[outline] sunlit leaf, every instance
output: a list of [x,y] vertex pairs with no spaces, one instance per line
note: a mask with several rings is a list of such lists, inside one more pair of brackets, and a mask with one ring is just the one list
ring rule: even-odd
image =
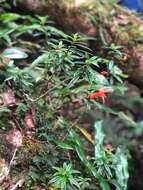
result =
[[120,185],[122,189],[127,189],[127,185],[129,176],[128,169],[128,164],[126,155],[120,150],[122,149],[117,149],[115,161],[116,165],[116,169],[115,169],[117,180]]
[[104,158],[105,155],[103,154],[105,154],[104,151],[103,143],[104,137],[105,136],[103,132],[102,125],[102,121],[97,121],[97,123],[96,121],[94,125],[95,129],[95,157],[96,159],[100,159]]
[[24,52],[21,48],[15,47],[10,47],[12,48],[8,48],[3,51],[3,56],[7,58],[14,59],[26,59],[28,56],[28,54]]

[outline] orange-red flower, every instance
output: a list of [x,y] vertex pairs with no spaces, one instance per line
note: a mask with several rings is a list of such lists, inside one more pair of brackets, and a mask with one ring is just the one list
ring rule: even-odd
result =
[[102,99],[103,103],[105,102],[105,98],[107,97],[106,93],[103,91],[97,91],[99,92],[92,93],[92,94],[88,96],[88,99],[92,100],[93,99],[98,98],[98,97]]
[[101,98],[103,103],[104,103],[106,98],[107,98],[107,93],[112,93],[113,91],[113,89],[111,88],[106,88],[108,89],[103,89],[93,93],[87,97],[89,98],[87,99],[93,100],[91,99]]

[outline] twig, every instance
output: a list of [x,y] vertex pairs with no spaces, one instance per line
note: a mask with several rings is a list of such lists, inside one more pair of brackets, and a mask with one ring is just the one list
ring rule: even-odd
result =
[[18,149],[17,147],[16,147],[13,154],[12,159],[10,161],[8,169],[8,174],[10,171],[11,167],[16,155],[16,153]]
[[27,94],[24,93],[24,94],[28,100],[33,101],[31,102],[35,102],[44,97],[50,92],[55,89],[59,87],[65,82],[69,80],[69,78],[66,79],[60,83],[56,85],[52,88],[49,89],[44,93],[40,96],[35,99],[30,98]]

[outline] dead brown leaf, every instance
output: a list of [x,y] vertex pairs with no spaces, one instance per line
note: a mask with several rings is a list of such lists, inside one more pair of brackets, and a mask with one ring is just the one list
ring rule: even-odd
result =
[[8,89],[7,92],[3,93],[1,96],[3,99],[3,105],[7,107],[12,107],[16,106],[16,102],[17,104],[16,99],[12,90],[10,89]]
[[13,129],[11,130],[10,130],[6,136],[6,140],[8,144],[12,145],[14,147],[18,148],[22,146],[22,143],[23,137],[21,133],[18,129]]
[[3,181],[3,179],[4,181],[7,176],[9,172],[8,166],[7,165],[4,159],[0,159],[0,183],[4,182]]
[[25,123],[25,124],[28,129],[35,129],[35,122],[32,114],[28,113],[27,112],[24,119]]

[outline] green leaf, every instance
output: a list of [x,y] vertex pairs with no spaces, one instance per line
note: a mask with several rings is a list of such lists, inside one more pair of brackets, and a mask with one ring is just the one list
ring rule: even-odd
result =
[[0,15],[0,21],[7,22],[8,23],[16,20],[22,17],[21,15],[14,13],[4,13]]
[[31,171],[28,173],[29,177],[30,177],[34,180],[32,181],[35,181],[39,179],[39,175],[33,171]]
[[68,87],[69,88],[73,87],[76,83],[77,82],[79,81],[79,76],[75,77],[69,82]]
[[40,69],[42,70],[38,70],[34,69],[33,70],[29,70],[29,75],[36,81],[34,82],[38,82],[41,81],[44,77],[44,70]]
[[53,34],[60,36],[64,38],[67,38],[69,36],[62,31],[57,29],[57,28],[50,26],[49,26],[45,28],[47,29],[45,30],[48,30]]
[[66,150],[72,150],[73,149],[72,146],[64,142],[56,141],[56,144],[60,147]]
[[36,66],[41,63],[44,63],[46,59],[47,60],[49,57],[49,53],[47,52],[45,53],[44,53],[36,58],[32,63],[30,67],[31,68],[35,67]]
[[85,164],[86,164],[86,160],[85,153],[84,149],[79,137],[78,136],[74,131],[75,130],[71,130],[70,129],[69,134],[73,141],[74,139],[75,143],[75,148],[78,155],[81,161]]
[[101,177],[99,178],[98,179],[100,183],[100,187],[101,185],[102,190],[111,190],[110,186],[109,185],[105,179]]
[[127,188],[128,180],[129,176],[128,169],[128,164],[126,155],[121,151],[122,150],[118,148],[115,156],[116,156],[115,160],[116,166],[115,171],[117,179],[117,181],[120,185],[122,189],[126,190]]
[[77,134],[72,130],[70,130],[70,136],[72,139],[75,146],[76,151],[80,159],[90,172],[93,176],[97,178],[103,190],[111,190],[109,185],[107,181],[106,183],[106,180],[99,174],[94,166],[91,162],[86,159],[84,148]]
[[125,122],[127,123],[125,124],[132,126],[133,127],[137,127],[137,123],[129,116],[127,115],[123,112],[119,112],[118,114],[119,118],[120,118]]
[[28,34],[28,32],[33,33],[31,32],[37,30],[43,33],[44,32],[40,24],[33,24],[31,25],[19,25],[17,31],[18,29],[18,31],[16,35],[17,37],[22,34],[27,32]]
[[100,160],[100,159],[103,160],[105,156],[104,147],[103,145],[104,137],[105,136],[102,129],[102,125],[103,121],[98,121],[96,122],[95,122],[94,126],[96,131],[95,134],[95,159]]
[[8,108],[4,107],[0,107],[0,113],[6,112],[4,113],[10,113],[11,112]]

